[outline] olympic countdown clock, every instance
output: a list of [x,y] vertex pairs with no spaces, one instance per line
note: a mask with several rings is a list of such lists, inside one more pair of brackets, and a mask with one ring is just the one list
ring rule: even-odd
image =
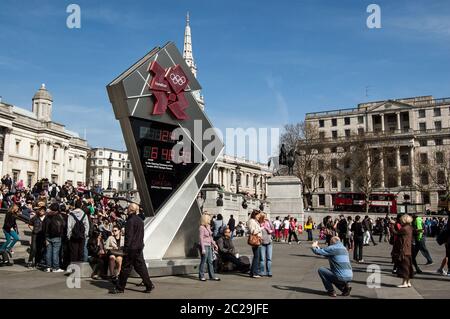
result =
[[[174,44],[170,42],[164,46],[155,48],[120,75],[107,86],[108,95],[112,104],[115,116],[119,121],[128,151],[145,215],[144,255],[146,259],[157,259],[181,257],[196,255],[195,243],[198,236],[198,226],[201,213],[196,200],[197,195],[224,145],[218,136],[209,136],[209,141],[203,141],[203,134],[208,128],[211,132],[212,124],[200,107],[192,92],[202,89]],[[216,151],[211,154],[204,151],[212,142]],[[173,132],[186,132],[181,136]]]

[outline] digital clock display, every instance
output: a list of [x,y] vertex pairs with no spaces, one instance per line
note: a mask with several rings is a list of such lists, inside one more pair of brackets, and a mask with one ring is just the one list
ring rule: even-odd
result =
[[[194,164],[194,152],[200,152],[194,147],[193,143],[189,143],[191,146],[178,154],[174,154],[174,146],[184,142],[181,140],[175,140],[173,132],[178,126],[159,122],[134,118],[130,118],[136,143],[139,153],[140,161],[145,175],[145,179],[155,213],[163,205],[166,200],[183,182],[192,172],[198,164]],[[176,157],[178,159],[176,164],[173,160]]]

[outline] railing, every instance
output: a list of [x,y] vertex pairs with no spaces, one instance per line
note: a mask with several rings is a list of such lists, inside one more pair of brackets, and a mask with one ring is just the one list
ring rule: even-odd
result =
[[442,128],[440,129],[414,130],[412,129],[390,130],[381,131],[364,132],[364,134],[353,134],[349,136],[325,137],[320,137],[316,139],[319,142],[337,142],[348,141],[367,138],[374,138],[394,136],[400,137],[403,136],[408,136],[434,134],[446,134],[450,133],[450,128]]

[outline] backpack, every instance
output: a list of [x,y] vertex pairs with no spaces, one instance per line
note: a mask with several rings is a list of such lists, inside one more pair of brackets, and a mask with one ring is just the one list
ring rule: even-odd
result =
[[71,239],[79,240],[81,239],[85,239],[85,227],[83,221],[85,217],[86,219],[86,214],[83,214],[83,218],[82,216],[81,220],[78,220],[74,213],[70,213],[70,215],[74,218],[75,222],[75,223],[72,229]]
[[436,237],[436,240],[439,245],[441,245],[447,242],[449,237],[448,230],[448,225],[446,225],[439,233]]
[[219,235],[223,235],[224,232],[227,227],[227,226],[222,220],[222,225],[219,227],[218,232]]

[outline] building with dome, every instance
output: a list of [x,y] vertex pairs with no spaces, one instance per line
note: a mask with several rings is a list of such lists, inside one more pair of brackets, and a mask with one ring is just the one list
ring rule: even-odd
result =
[[71,181],[74,185],[86,183],[86,160],[89,149],[87,141],[79,137],[77,133],[67,130],[64,125],[52,121],[53,97],[43,83],[41,87],[33,96],[31,111],[0,100],[0,171],[3,176],[8,174],[16,181],[23,180],[25,186],[32,185],[42,178],[46,178],[61,185],[66,181]]

